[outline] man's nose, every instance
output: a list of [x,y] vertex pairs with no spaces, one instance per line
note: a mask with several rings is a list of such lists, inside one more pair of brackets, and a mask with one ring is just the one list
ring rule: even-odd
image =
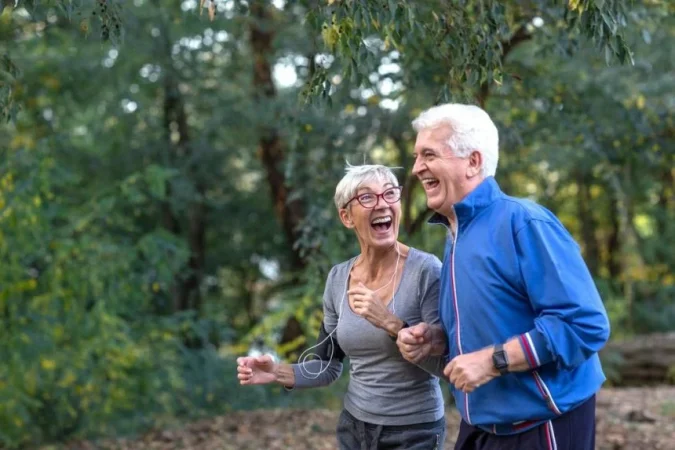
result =
[[423,168],[423,164],[420,159],[415,159],[412,170],[412,174],[415,176],[422,172]]

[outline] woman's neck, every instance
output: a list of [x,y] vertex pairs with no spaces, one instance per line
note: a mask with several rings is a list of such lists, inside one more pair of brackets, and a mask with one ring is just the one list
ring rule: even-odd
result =
[[361,252],[354,266],[360,272],[362,277],[365,277],[367,281],[379,280],[386,276],[391,276],[391,272],[394,267],[399,256],[399,243],[397,242],[393,245],[386,248],[377,248],[362,246]]

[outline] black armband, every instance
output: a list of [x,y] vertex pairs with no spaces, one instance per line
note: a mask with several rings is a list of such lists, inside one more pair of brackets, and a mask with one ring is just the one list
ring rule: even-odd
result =
[[322,322],[318,337],[318,342],[321,343],[317,348],[316,353],[322,362],[326,362],[332,359],[338,360],[340,363],[345,359],[345,354],[339,345],[334,332],[329,338],[326,330],[323,322]]

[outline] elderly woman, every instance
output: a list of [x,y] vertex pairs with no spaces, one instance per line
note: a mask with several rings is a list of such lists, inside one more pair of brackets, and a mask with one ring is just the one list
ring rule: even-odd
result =
[[401,355],[395,342],[398,332],[405,327],[422,322],[438,323],[438,294],[441,262],[435,256],[407,246],[398,241],[401,189],[395,176],[387,167],[379,165],[348,166],[346,174],[337,186],[334,199],[342,225],[353,230],[360,245],[360,254],[333,267],[327,278],[323,300],[324,317],[315,355],[320,358],[293,364],[276,363],[270,355],[238,358],[238,378],[242,385],[277,383],[289,388],[304,388],[326,386],[340,377],[344,355],[350,359],[350,379],[337,429],[337,437],[340,449],[442,449],[445,432],[444,406],[437,376],[442,376],[443,357],[430,357],[417,365],[407,362]]

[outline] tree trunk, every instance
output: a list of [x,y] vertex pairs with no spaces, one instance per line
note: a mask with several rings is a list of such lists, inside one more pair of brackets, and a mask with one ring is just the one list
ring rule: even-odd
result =
[[[191,145],[184,99],[180,91],[177,75],[172,65],[172,43],[165,16],[161,16],[158,22],[162,39],[158,43],[158,50],[164,61],[163,91],[164,96],[163,107],[163,121],[168,151],[163,155],[165,164],[171,166],[177,165],[191,157],[194,150]],[[205,262],[206,209],[204,203],[205,186],[199,181],[199,176],[193,173],[192,180],[195,184],[196,195],[188,207],[186,226],[187,232],[186,238],[190,254],[187,267],[175,277],[172,293],[173,311],[199,310],[201,306],[200,288]],[[161,223],[167,230],[176,235],[182,235],[183,231],[182,223],[172,209],[168,200],[161,203]],[[166,188],[167,196],[171,196],[171,185]],[[154,5],[159,6],[159,0],[153,0]],[[194,172],[188,169],[188,173]]]
[[[201,306],[200,286],[203,273],[205,258],[205,244],[206,212],[203,200],[205,189],[202,183],[196,181],[196,197],[188,208],[187,227],[187,234],[186,238],[190,252],[190,256],[186,270],[177,276],[173,289],[173,311],[199,310]],[[184,102],[174,74],[168,69],[164,79],[164,123],[168,144],[173,154],[172,161],[185,160],[191,151],[187,118]],[[162,223],[170,231],[175,234],[181,234],[179,222],[167,201],[162,204]],[[165,36],[168,42],[169,37]]]
[[[289,184],[283,169],[285,158],[284,144],[278,130],[274,125],[276,118],[272,121],[259,127],[260,139],[258,149],[258,155],[265,169],[276,215],[282,226],[290,250],[291,268],[298,272],[307,266],[306,256],[295,245],[301,236],[300,226],[305,217],[305,209],[299,197],[293,197],[293,188]],[[250,39],[254,61],[253,82],[257,104],[261,111],[269,109],[277,95],[272,75],[272,67],[270,60],[273,54],[273,41],[275,36],[272,16],[268,2],[256,0],[251,3]],[[294,341],[304,333],[296,317],[291,316],[287,322],[279,345],[283,345]],[[291,352],[282,352],[281,356],[287,358]]]
[[284,358],[289,361],[296,362],[300,355],[308,346],[306,345],[292,345],[291,348],[286,348],[287,344],[293,343],[295,341],[304,334],[301,322],[295,316],[291,316],[287,321],[282,333],[279,346],[283,348],[279,353]]
[[395,136],[390,136],[399,154],[399,161],[403,169],[403,174],[408,174],[404,186],[402,201],[402,221],[403,227],[408,237],[414,236],[421,228],[431,214],[431,210],[427,207],[422,211],[420,211],[416,217],[413,217],[413,212],[412,207],[415,189],[419,184],[417,177],[411,174],[411,160],[406,143],[400,134]]
[[[260,138],[258,150],[258,155],[265,169],[275,211],[277,216],[281,223],[291,251],[291,263],[294,270],[302,270],[306,265],[306,260],[295,247],[295,242],[299,239],[301,234],[299,227],[305,216],[304,207],[299,198],[292,198],[292,188],[288,185],[283,168],[285,160],[285,151],[283,142],[278,131],[273,124],[266,124],[259,127]],[[270,105],[276,97],[276,90],[272,76],[272,69],[270,61],[273,51],[274,29],[268,5],[263,0],[252,1],[251,8],[252,19],[250,23],[250,36],[254,62],[253,83],[258,105],[262,110]]]
[[[673,165],[675,158],[669,164],[666,160],[666,166],[661,169],[660,179],[661,181],[661,189],[658,200],[659,214],[655,216],[657,227],[658,236],[667,239],[671,236],[670,227],[672,227],[673,211],[675,208],[675,179]],[[657,258],[657,262],[667,265],[672,263],[672,250],[670,246],[660,246],[656,254]]]
[[640,251],[638,237],[633,224],[634,212],[631,196],[625,192],[622,186],[630,184],[630,168],[625,166],[622,179],[615,175],[608,178],[608,190],[611,196],[612,210],[610,216],[612,220],[614,230],[610,236],[609,246],[610,250],[610,273],[618,277],[614,278],[621,286],[621,290],[624,298],[624,307],[627,312],[626,316],[625,329],[630,331],[634,330],[635,305],[634,280],[629,274],[633,270],[639,270],[644,264]]
[[620,233],[620,223],[618,199],[610,193],[611,197],[609,214],[610,222],[610,230],[607,242],[608,258],[607,265],[611,280],[618,280],[622,272],[622,267],[620,259],[621,252]]
[[670,332],[636,336],[632,339],[609,343],[601,352],[604,366],[609,378],[613,384],[620,386],[637,386],[663,384],[675,384],[675,333]]
[[583,172],[577,172],[576,177],[576,181],[578,189],[577,202],[580,224],[581,222],[581,234],[584,246],[584,256],[587,264],[592,275],[597,277],[599,266],[599,250],[594,230],[598,228],[593,216],[593,210],[591,204],[592,201],[590,193],[590,188],[588,184],[588,178]]

